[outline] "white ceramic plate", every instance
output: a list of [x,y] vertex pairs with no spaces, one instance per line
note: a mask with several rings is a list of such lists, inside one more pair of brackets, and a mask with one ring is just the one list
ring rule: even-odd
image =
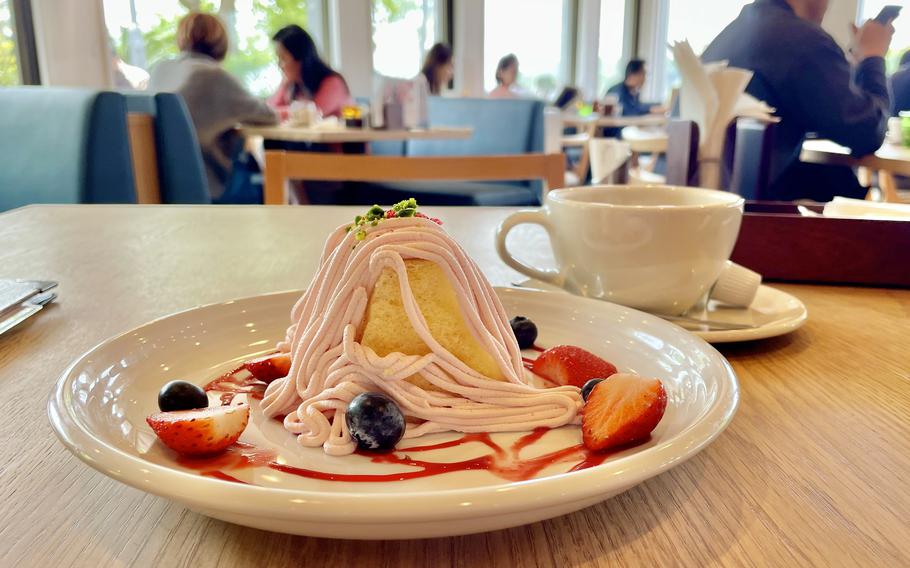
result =
[[[686,324],[679,324],[706,341],[713,344],[757,340],[780,336],[794,331],[802,326],[808,318],[808,311],[802,301],[790,294],[769,286],[761,285],[752,304],[747,308],[737,308],[723,305],[716,302],[709,302],[706,310],[695,311],[685,314],[689,317],[723,323],[750,325],[754,328],[730,330],[704,330],[690,327]],[[534,278],[513,284],[522,288],[542,290],[558,293],[569,294],[564,289]]]
[[[427,478],[381,483],[355,483],[307,479],[260,466],[230,473],[254,486],[205,477],[178,464],[174,454],[158,442],[144,418],[157,410],[156,392],[165,382],[179,378],[202,384],[235,366],[237,362],[267,351],[285,334],[289,311],[300,292],[279,293],[201,307],[160,319],[102,343],[75,362],[61,377],[49,401],[49,418],[59,438],[78,457],[103,474],[145,491],[171,499],[205,515],[256,528],[312,536],[359,539],[396,539],[447,536],[494,530],[547,519],[593,505],[685,461],[710,443],[730,422],[738,403],[737,379],[725,359],[703,340],[655,317],[608,303],[544,291],[497,289],[509,314],[530,316],[540,328],[539,345],[566,343],[582,346],[614,362],[621,369],[661,378],[668,393],[667,413],[647,443],[611,456],[601,465],[566,474],[572,463],[552,465],[528,481],[510,482],[486,471],[460,471]],[[251,421],[241,440],[276,452],[278,462],[333,473],[373,474],[406,471],[406,466],[373,463],[364,456],[327,457],[320,448],[301,448],[277,421],[264,419],[254,403]],[[581,443],[580,428],[573,426],[549,431],[536,445],[524,449],[523,460]],[[450,463],[488,454],[486,446],[477,443],[422,453],[421,459]],[[435,444],[457,438],[455,434],[437,434],[407,443],[411,446]],[[507,447],[522,434],[493,434],[495,442]]]

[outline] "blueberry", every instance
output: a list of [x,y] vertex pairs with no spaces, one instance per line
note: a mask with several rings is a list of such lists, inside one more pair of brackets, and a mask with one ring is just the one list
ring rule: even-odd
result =
[[172,381],[163,386],[158,395],[158,405],[161,411],[171,411],[186,410],[206,408],[208,405],[208,397],[204,390],[194,384],[184,381]]
[[594,387],[605,379],[599,378],[594,378],[589,380],[585,383],[581,389],[581,394],[584,401],[587,401],[589,396]]
[[510,320],[511,327],[519,345],[520,349],[527,349],[532,347],[537,338],[538,332],[536,325],[528,318],[521,316],[516,316]]
[[348,405],[345,419],[349,432],[358,445],[358,449],[372,451],[385,451],[392,450],[405,433],[405,418],[397,404],[389,397],[380,393],[360,393]]

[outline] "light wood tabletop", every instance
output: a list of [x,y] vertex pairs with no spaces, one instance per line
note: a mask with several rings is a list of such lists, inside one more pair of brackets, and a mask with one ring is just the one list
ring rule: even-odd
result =
[[563,113],[563,123],[567,126],[585,127],[620,128],[631,126],[645,127],[666,125],[669,120],[667,116],[663,115],[652,114],[640,116],[604,116],[596,113],[586,116],[582,116],[572,113]]
[[473,134],[473,129],[468,127],[432,127],[425,129],[386,130],[369,128],[340,128],[334,129],[306,127],[298,127],[287,125],[278,126],[241,126],[240,130],[246,136],[260,136],[266,140],[293,142],[332,143],[364,143],[385,141],[463,139],[469,139]]
[[[39,206],[0,214],[0,278],[35,278],[59,280],[59,300],[0,340],[0,566],[505,566],[910,566],[910,415],[910,290],[779,285],[808,304],[807,326],[790,335],[766,341],[721,347],[740,379],[742,404],[731,425],[713,444],[691,460],[608,501],[573,514],[519,528],[464,537],[394,542],[331,541],[257,531],[207,518],[178,505],[121,484],[83,465],[55,439],[46,416],[46,400],[54,383],[69,363],[100,341],[155,318],[204,303],[307,286],[327,231],[348,220],[361,208],[148,206]],[[493,229],[512,209],[427,208],[442,219],[495,285],[507,285],[520,277],[497,258],[493,245]],[[545,236],[523,226],[524,249],[531,257],[546,246]]]
[[873,154],[860,157],[853,157],[849,148],[837,144],[829,140],[808,140],[803,143],[800,160],[806,162],[834,165],[844,165],[854,167],[863,167],[895,174],[910,176],[910,148],[889,142],[885,142],[880,149]]

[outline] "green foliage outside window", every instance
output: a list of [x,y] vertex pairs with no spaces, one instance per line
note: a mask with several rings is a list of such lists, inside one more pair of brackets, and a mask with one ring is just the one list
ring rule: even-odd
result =
[[[277,30],[286,25],[296,24],[306,28],[308,23],[307,3],[299,0],[253,0],[253,11],[255,19],[255,33],[240,36],[236,22],[236,8],[234,0],[222,0],[217,3],[211,0],[179,0],[188,11],[203,11],[217,14],[226,25],[230,39],[230,50],[224,67],[248,86],[252,86],[263,70],[276,65],[274,51],[270,38]],[[145,59],[149,68],[161,60],[175,57],[178,53],[176,42],[176,31],[181,16],[161,19],[152,27],[141,32],[145,48]],[[127,38],[129,31],[122,29],[115,47],[121,58],[128,63],[136,63],[130,61]],[[260,85],[256,94],[265,95],[278,85],[265,88]]]
[[0,86],[18,85],[21,81],[18,64],[15,37],[12,16],[7,0],[0,0]]

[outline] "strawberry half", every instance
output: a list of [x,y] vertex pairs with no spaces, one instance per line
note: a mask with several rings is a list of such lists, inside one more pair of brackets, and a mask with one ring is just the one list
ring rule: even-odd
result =
[[244,363],[243,368],[250,372],[255,378],[268,384],[273,381],[287,376],[289,372],[291,364],[290,353],[277,353],[252,360]]
[[581,348],[568,345],[559,345],[546,350],[535,360],[532,366],[532,372],[559,385],[571,385],[581,388],[589,380],[593,378],[606,379],[617,372],[617,368],[612,364]]
[[206,455],[219,452],[236,442],[249,422],[249,405],[211,407],[203,409],[161,412],[149,416],[146,421],[164,444],[180,454],[192,456]]
[[583,410],[582,430],[584,445],[591,450],[602,450],[625,445],[644,440],[655,428],[664,414],[667,403],[666,393],[659,379],[646,379],[639,376],[624,373],[617,374],[597,384],[591,392]]

